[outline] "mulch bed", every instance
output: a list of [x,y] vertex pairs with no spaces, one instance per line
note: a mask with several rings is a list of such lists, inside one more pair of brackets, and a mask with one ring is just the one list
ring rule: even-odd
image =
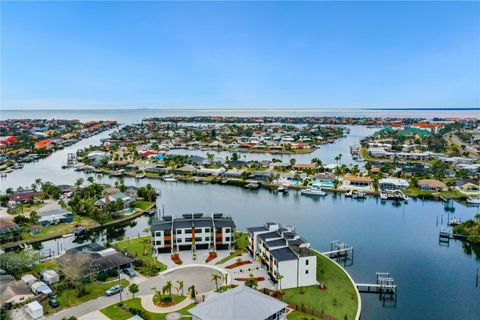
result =
[[178,254],[174,254],[170,256],[172,257],[171,258],[174,263],[178,265],[181,265],[183,263]]
[[207,258],[205,262],[207,263],[211,261],[216,258],[217,258],[217,253],[215,252],[210,252],[208,257]]
[[254,278],[234,278],[234,280],[240,281],[244,282],[251,279],[257,282],[260,282],[265,280],[265,278],[263,277],[256,277]]
[[227,269],[231,269],[244,265],[250,264],[253,262],[246,260],[248,261],[243,261],[237,262],[226,267]]

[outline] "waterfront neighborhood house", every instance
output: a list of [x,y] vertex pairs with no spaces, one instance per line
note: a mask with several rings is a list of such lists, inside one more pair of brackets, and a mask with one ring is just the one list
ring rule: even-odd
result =
[[32,292],[26,283],[22,280],[16,280],[13,276],[5,274],[1,274],[0,277],[0,306],[9,303],[16,304],[24,302],[29,298],[32,298],[33,296]]
[[334,182],[336,178],[335,176],[327,173],[320,173],[314,176],[312,184],[315,185],[317,185],[323,188],[334,188]]
[[438,180],[434,179],[422,179],[417,182],[419,188],[424,191],[447,191],[448,189],[447,185],[444,183]]
[[316,277],[316,256],[310,251],[310,244],[295,233],[293,227],[283,227],[276,223],[266,223],[264,226],[258,227],[247,228],[248,234],[248,250],[253,259],[259,259],[266,268],[272,282],[277,283],[280,281],[279,285],[283,289],[313,285],[317,284]]
[[14,241],[18,241],[22,239],[21,232],[20,227],[19,229],[18,225],[11,221],[3,219],[0,219],[0,243],[2,243]]
[[164,252],[177,252],[181,250],[210,249],[208,250],[226,249],[230,250],[234,248],[235,242],[236,225],[231,217],[228,217],[221,213],[215,213],[210,216],[205,216],[201,213],[195,213],[193,214],[183,214],[181,218],[177,218],[174,216],[164,216],[160,221],[153,223],[150,229],[151,230],[153,251],[157,253]]
[[111,270],[116,270],[130,267],[134,260],[127,256],[117,251],[113,248],[106,248],[97,244],[93,243],[73,248],[68,250],[62,255],[57,258],[57,261],[62,268],[72,264],[78,265],[80,268],[83,276],[87,276],[100,273],[101,272],[107,272]]
[[348,188],[353,189],[372,189],[372,185],[373,181],[371,178],[367,177],[363,177],[350,175],[347,175],[343,177],[343,185]]
[[22,190],[24,191],[19,191],[15,192],[9,196],[9,202],[12,203],[18,204],[19,203],[26,203],[33,200],[38,200],[42,194],[43,193],[38,191],[32,190]]
[[73,222],[74,216],[74,214],[64,209],[54,209],[56,210],[51,210],[39,213],[40,217],[38,221],[39,226],[44,226],[55,225],[61,223],[69,223]]
[[102,208],[109,202],[114,202],[118,199],[121,199],[123,202],[124,208],[128,208],[134,201],[135,200],[134,198],[129,196],[124,193],[120,192],[119,192],[112,195],[107,195],[104,197],[96,201],[95,203],[98,207]]
[[409,188],[409,184],[407,180],[399,178],[383,178],[385,179],[381,179],[378,181],[379,189],[382,190],[402,190],[407,189]]
[[188,311],[192,314],[192,320],[222,320],[226,319],[237,320],[255,319],[262,320],[282,320],[286,319],[287,304],[283,302],[243,285],[241,285],[221,293],[211,292],[204,302],[199,304]]
[[480,184],[478,181],[471,179],[462,179],[464,180],[459,180],[455,182],[455,189],[458,191],[468,195],[476,195],[480,194]]

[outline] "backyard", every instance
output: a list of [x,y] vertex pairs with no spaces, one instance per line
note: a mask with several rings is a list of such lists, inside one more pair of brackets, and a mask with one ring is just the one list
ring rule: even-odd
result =
[[[323,312],[328,315],[340,319],[354,319],[358,306],[358,302],[355,289],[350,280],[340,267],[328,258],[317,253],[317,281],[324,284],[325,289],[320,289],[320,286],[311,286],[300,288],[285,289],[282,300],[291,305],[295,305],[300,309],[303,307],[313,310],[318,313]],[[294,314],[288,319],[304,319],[301,315]],[[309,315],[307,319],[313,318]]]
[[166,270],[167,266],[160,262],[154,257],[152,255],[151,237],[149,236],[137,238],[124,240],[119,242],[112,243],[112,246],[122,251],[128,252],[132,257],[136,257],[142,261],[144,265],[138,269],[141,273],[148,276],[152,276],[156,274],[161,271]]

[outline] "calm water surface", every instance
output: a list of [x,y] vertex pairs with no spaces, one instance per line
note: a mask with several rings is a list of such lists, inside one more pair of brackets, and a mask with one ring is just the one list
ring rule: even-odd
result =
[[[321,199],[306,198],[295,192],[284,195],[265,190],[251,191],[229,186],[176,183],[167,183],[157,180],[144,180],[126,179],[126,184],[143,185],[151,183],[162,192],[157,204],[168,213],[203,212],[224,212],[234,217],[239,229],[262,224],[267,221],[277,221],[283,224],[295,226],[297,231],[310,242],[313,247],[326,252],[331,240],[340,240],[348,243],[355,248],[354,264],[346,268],[356,282],[374,282],[375,272],[390,272],[399,285],[399,294],[396,308],[384,308],[376,295],[362,294],[362,319],[480,319],[480,288],[475,288],[475,274],[480,265],[480,259],[461,242],[451,241],[449,247],[438,245],[438,232],[442,218],[444,226],[448,218],[440,202],[410,200],[408,204],[395,206],[390,202],[383,203],[374,198],[359,201],[331,195]],[[106,137],[109,133],[102,133],[52,155],[36,163],[27,164],[24,169],[9,174],[7,178],[1,180],[1,190],[11,187],[30,185],[37,177],[57,183],[72,183],[79,177],[87,177],[82,173],[60,169],[61,164],[65,161],[67,153],[91,144],[97,144],[102,137]],[[370,129],[352,126],[350,135],[334,144],[324,146],[312,154],[295,156],[299,162],[306,162],[316,156],[330,164],[337,153],[342,153],[344,162],[350,162],[348,147],[364,135],[370,134]],[[151,222],[149,217],[141,217],[123,226],[112,227],[91,235],[90,241],[101,242],[142,235]],[[110,119],[120,119],[110,111],[55,113],[58,118]],[[44,242],[43,249],[65,249],[76,245],[71,237]],[[478,207],[467,207],[456,203],[456,211],[451,215],[464,219],[472,218],[479,211]],[[142,110],[130,117],[120,116],[135,121],[150,115],[151,111]],[[51,112],[41,114],[31,112],[17,117],[51,117]],[[254,157],[271,159],[271,155],[254,154]],[[114,179],[100,178],[100,182],[113,183]]]

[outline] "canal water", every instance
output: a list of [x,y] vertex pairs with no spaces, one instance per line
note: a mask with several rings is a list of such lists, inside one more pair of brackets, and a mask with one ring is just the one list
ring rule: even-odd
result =
[[[395,205],[391,202],[384,203],[373,197],[359,201],[330,194],[323,198],[309,198],[292,191],[285,195],[266,190],[251,191],[232,186],[185,183],[169,183],[157,180],[127,178],[125,183],[139,186],[150,183],[161,192],[157,205],[168,214],[178,214],[190,212],[222,212],[232,215],[240,230],[272,221],[295,226],[297,232],[310,242],[312,246],[322,251],[329,251],[329,241],[340,240],[354,247],[354,262],[345,268],[358,283],[375,282],[375,272],[389,272],[400,287],[396,308],[383,306],[376,295],[362,294],[363,310],[362,319],[480,319],[480,288],[475,288],[475,274],[480,265],[480,257],[461,241],[450,241],[448,246],[438,243],[438,233],[442,220],[445,227],[448,217],[441,202],[415,200],[411,199],[407,204]],[[57,183],[73,183],[78,177],[87,178],[84,173],[60,169],[61,164],[66,160],[67,153],[91,144],[97,144],[101,138],[106,137],[109,133],[102,133],[56,153],[36,163],[27,164],[24,169],[13,172],[0,181],[2,191],[9,187],[28,186],[36,178]],[[120,226],[110,227],[92,234],[88,240],[103,243],[146,234],[145,229],[151,224],[151,218],[145,216]],[[342,153],[345,162],[351,161],[347,158],[349,144],[370,133],[368,128],[352,127],[350,136],[333,144],[324,146],[315,153],[328,164],[337,153]],[[64,250],[77,245],[71,237],[43,242],[41,249]],[[463,220],[471,218],[480,211],[478,207],[469,207],[456,203],[456,210],[450,217],[455,216]],[[114,178],[103,177],[98,180],[105,183],[114,183]],[[296,159],[301,162],[308,160]]]

